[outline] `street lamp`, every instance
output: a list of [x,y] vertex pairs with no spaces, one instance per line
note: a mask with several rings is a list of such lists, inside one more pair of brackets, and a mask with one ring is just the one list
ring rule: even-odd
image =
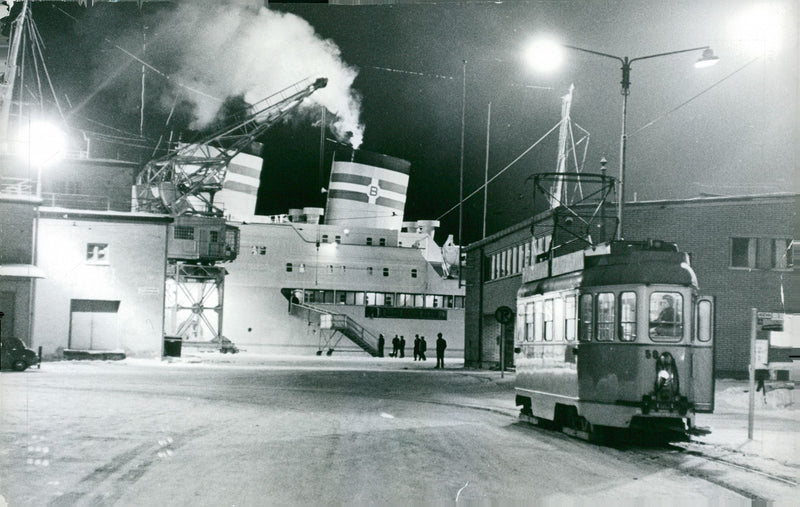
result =
[[21,150],[20,155],[29,165],[36,168],[37,175],[36,182],[36,196],[41,198],[42,180],[42,169],[52,165],[62,158],[67,147],[65,135],[61,129],[55,125],[46,121],[34,120],[23,126],[20,138]]
[[550,70],[558,66],[560,62],[560,55],[559,48],[564,48],[613,59],[619,61],[622,67],[621,93],[623,97],[622,112],[622,127],[620,147],[619,190],[618,221],[616,239],[623,239],[623,217],[627,135],[627,101],[630,90],[630,78],[631,64],[636,61],[690,52],[703,51],[700,57],[695,63],[695,68],[702,68],[711,66],[717,63],[719,59],[709,46],[703,46],[631,58],[618,56],[575,46],[540,40],[533,43],[529,49],[528,54],[529,60],[540,70]]

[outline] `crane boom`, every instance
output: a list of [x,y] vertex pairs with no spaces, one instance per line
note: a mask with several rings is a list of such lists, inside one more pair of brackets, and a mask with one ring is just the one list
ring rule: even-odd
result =
[[200,142],[182,145],[174,151],[162,157],[148,162],[137,177],[135,192],[135,210],[180,215],[222,216],[222,210],[213,204],[214,194],[222,189],[230,161],[249,146],[262,134],[282,119],[305,99],[317,90],[327,85],[327,78],[310,79],[306,78],[252,105],[249,113],[242,121],[213,133]]

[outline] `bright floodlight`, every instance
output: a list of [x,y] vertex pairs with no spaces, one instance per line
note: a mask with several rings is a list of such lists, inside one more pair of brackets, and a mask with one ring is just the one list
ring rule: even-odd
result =
[[532,42],[525,51],[524,56],[528,64],[537,71],[544,72],[549,72],[559,67],[563,59],[563,47],[554,41],[545,39],[540,39]]
[[703,52],[701,56],[695,63],[695,68],[702,68],[712,66],[719,62],[719,57],[715,55],[711,48],[706,48]]
[[54,163],[62,157],[66,149],[66,139],[64,133],[56,126],[50,123],[42,121],[34,121],[24,126],[21,138],[22,149],[21,156],[28,159],[33,166],[46,166]]

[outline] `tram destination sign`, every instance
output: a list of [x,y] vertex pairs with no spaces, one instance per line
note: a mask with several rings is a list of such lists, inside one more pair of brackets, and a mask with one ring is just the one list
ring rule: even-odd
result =
[[760,330],[765,331],[783,331],[784,316],[782,313],[766,312],[757,312],[757,324]]

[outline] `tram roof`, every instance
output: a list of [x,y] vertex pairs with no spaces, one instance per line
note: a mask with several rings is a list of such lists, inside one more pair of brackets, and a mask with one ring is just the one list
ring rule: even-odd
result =
[[526,283],[518,290],[518,297],[522,297],[556,291],[583,288],[619,285],[636,285],[673,284],[698,288],[697,278],[690,264],[689,257],[686,252],[641,250],[620,251],[614,252],[613,249],[611,254],[586,256],[584,260],[584,269]]

